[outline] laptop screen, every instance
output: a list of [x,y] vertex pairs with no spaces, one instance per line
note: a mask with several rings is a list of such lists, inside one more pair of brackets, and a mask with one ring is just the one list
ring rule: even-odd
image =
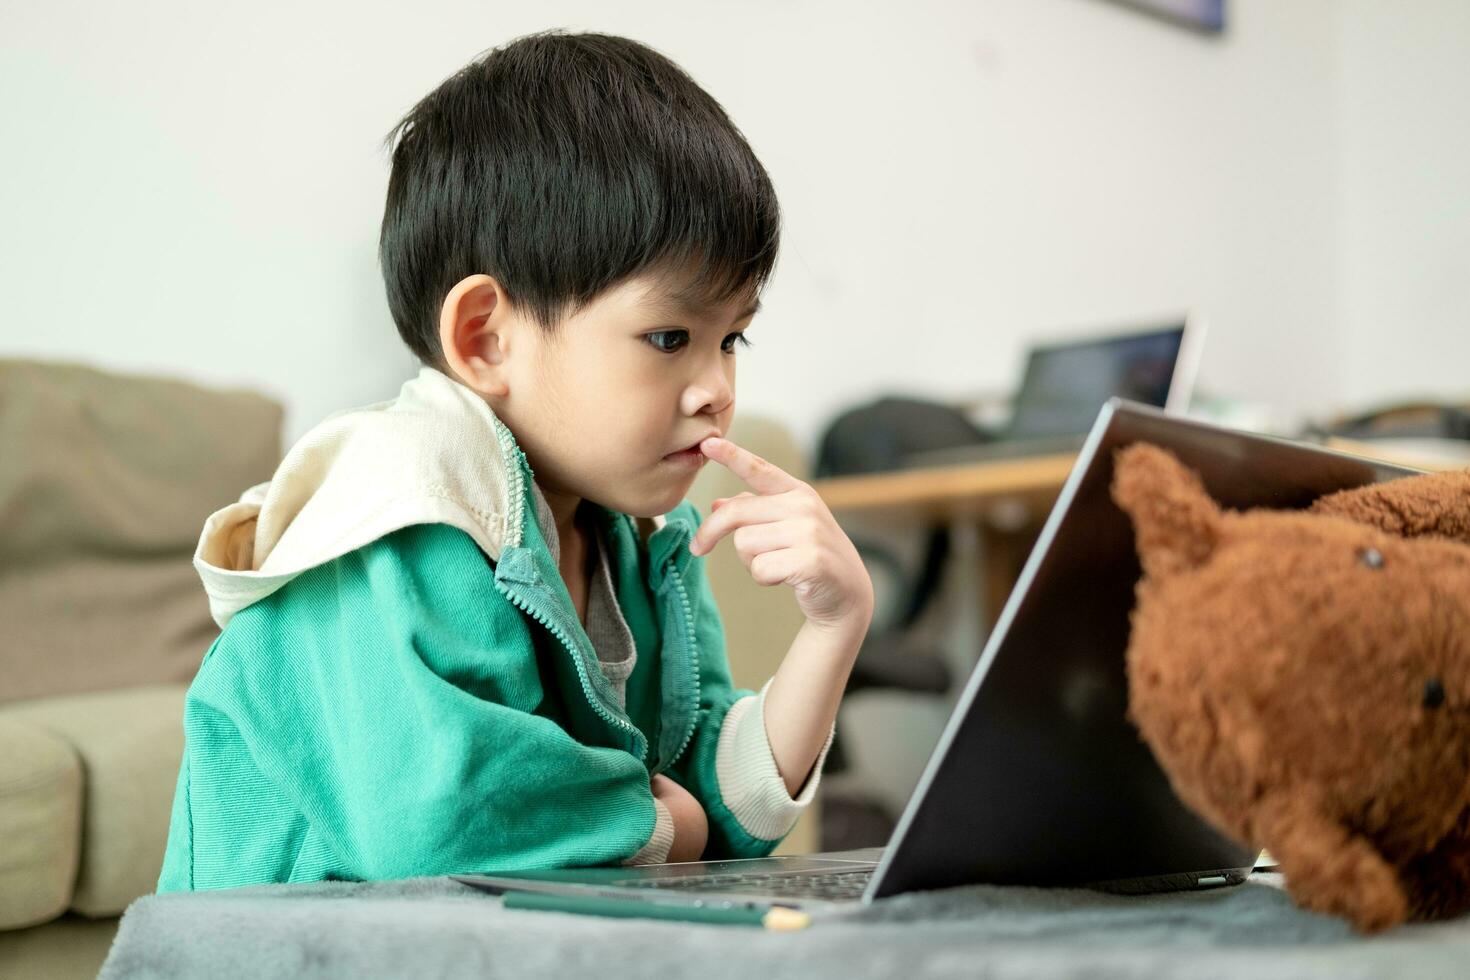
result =
[[1182,324],[1150,331],[1032,348],[1007,434],[1009,439],[1086,434],[1106,400],[1115,396],[1161,408],[1166,404],[1185,328]]

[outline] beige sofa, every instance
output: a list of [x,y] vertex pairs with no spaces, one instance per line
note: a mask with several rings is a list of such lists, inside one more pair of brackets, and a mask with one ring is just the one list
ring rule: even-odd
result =
[[183,693],[216,631],[190,560],[204,517],[249,485],[268,478],[280,456],[281,405],[256,393],[214,390],[171,379],[126,376],[74,364],[0,360],[0,752],[0,976],[95,977],[125,905],[156,886],[182,747]]

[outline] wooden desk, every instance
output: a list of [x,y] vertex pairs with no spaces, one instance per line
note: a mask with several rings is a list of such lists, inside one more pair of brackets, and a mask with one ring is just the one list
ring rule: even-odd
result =
[[882,509],[903,509],[939,518],[972,517],[1016,501],[1050,507],[1075,462],[1075,453],[1026,458],[1008,459],[819,480],[811,484],[834,512]]

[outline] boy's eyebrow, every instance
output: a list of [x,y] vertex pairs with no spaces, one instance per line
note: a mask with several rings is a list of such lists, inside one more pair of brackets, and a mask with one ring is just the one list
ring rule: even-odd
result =
[[[706,309],[697,303],[682,303],[675,299],[665,296],[651,299],[643,305],[648,314],[659,319],[681,319],[685,318],[700,319],[706,315]],[[736,316],[734,322],[738,322],[754,315],[760,311],[762,303],[760,298],[756,298],[752,304]]]

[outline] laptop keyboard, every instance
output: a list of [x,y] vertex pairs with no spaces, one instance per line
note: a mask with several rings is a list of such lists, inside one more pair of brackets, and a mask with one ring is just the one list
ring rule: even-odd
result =
[[872,868],[853,871],[818,873],[794,873],[776,874],[752,872],[745,873],[659,877],[620,882],[623,886],[664,889],[759,893],[791,898],[856,899],[861,896],[872,874]]

